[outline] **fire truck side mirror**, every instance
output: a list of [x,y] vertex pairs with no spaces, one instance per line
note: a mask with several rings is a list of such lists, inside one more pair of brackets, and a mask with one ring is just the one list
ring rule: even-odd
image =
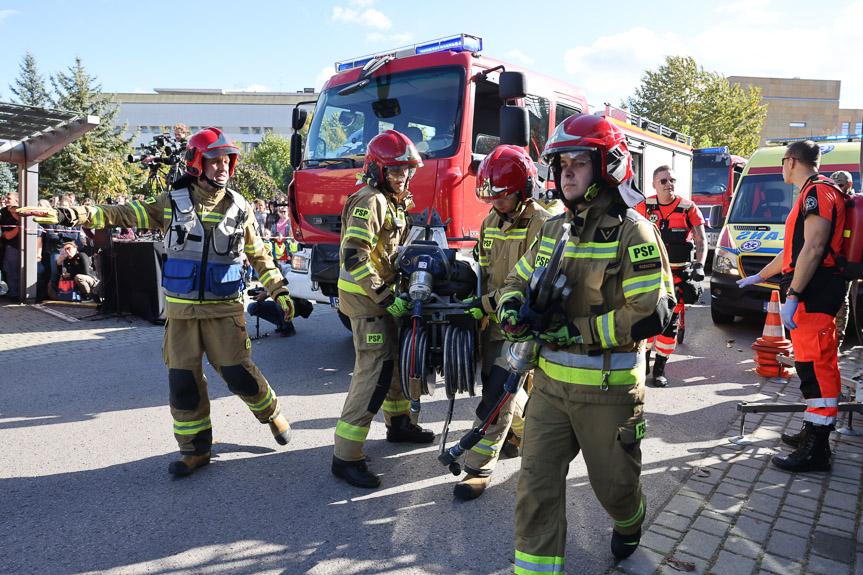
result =
[[305,110],[295,107],[292,111],[292,126],[293,130],[298,131],[302,129],[306,122],[308,114],[307,110]]
[[500,108],[500,143],[524,147],[528,146],[529,140],[529,126],[528,111],[525,107],[515,106],[505,106]]
[[302,137],[297,131],[291,135],[290,144],[290,164],[295,170],[299,169],[302,159],[302,150],[303,146]]
[[524,98],[527,94],[527,80],[525,74],[520,72],[502,71],[499,75],[499,95],[501,100],[505,102],[511,100]]

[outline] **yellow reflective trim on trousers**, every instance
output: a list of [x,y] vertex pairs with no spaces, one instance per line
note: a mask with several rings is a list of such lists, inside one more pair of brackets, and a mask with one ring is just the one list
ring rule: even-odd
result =
[[352,283],[348,281],[343,278],[339,278],[337,286],[341,289],[347,292],[359,294],[363,295],[367,295],[364,289],[360,286],[356,284]]
[[272,269],[264,273],[260,278],[261,283],[265,285],[269,282],[273,280],[277,277],[281,277],[281,273],[278,270]]
[[166,296],[165,298],[166,300],[174,303],[191,304],[197,305],[206,304],[219,304],[229,302],[242,302],[242,297],[234,298],[236,299],[220,300],[206,301],[190,300]]
[[180,435],[193,435],[212,427],[210,417],[208,416],[199,420],[184,422],[175,420],[173,425],[174,433]]
[[406,400],[397,400],[395,401],[385,400],[382,405],[382,410],[389,412],[398,413],[406,411],[410,409],[410,401]]
[[638,523],[643,518],[644,514],[644,499],[642,499],[640,503],[637,511],[635,515],[629,519],[622,521],[614,521],[615,525],[622,527],[630,527]]
[[602,347],[608,348],[612,348],[618,345],[615,338],[614,329],[614,309],[606,314],[601,315],[597,317],[596,322],[597,331],[600,337]]
[[489,456],[495,456],[499,453],[501,448],[503,444],[502,440],[498,442],[492,442],[488,440],[483,439],[476,445],[471,449],[474,451],[481,454]]
[[349,424],[341,420],[337,421],[337,427],[335,433],[338,436],[348,440],[363,443],[366,439],[367,435],[369,431],[369,427],[360,427]]
[[564,557],[542,556],[533,555],[522,552],[516,549],[515,554],[515,568],[514,573],[517,575],[545,575],[551,573],[564,573]]
[[[601,386],[603,382],[603,374],[601,370],[569,367],[552,363],[540,355],[537,366],[548,376],[558,381],[580,385],[593,386]],[[615,386],[626,386],[635,385],[638,381],[638,374],[644,372],[644,367],[641,365],[631,370],[613,370],[609,372],[608,385]]]
[[267,408],[273,402],[274,396],[272,389],[268,386],[267,395],[263,400],[256,404],[245,402],[249,407],[253,411],[261,411]]
[[628,279],[622,282],[624,297],[630,297],[642,293],[653,291],[659,289],[662,285],[662,272],[658,272],[653,274],[639,276]]

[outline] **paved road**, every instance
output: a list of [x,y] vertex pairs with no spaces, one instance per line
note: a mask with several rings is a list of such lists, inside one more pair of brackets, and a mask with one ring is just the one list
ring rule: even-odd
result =
[[[291,445],[280,448],[208,365],[215,444],[213,464],[189,478],[174,481],[165,470],[176,454],[167,402],[166,371],[160,358],[162,329],[139,320],[115,319],[69,322],[31,306],[0,306],[0,352],[3,366],[0,393],[0,573],[208,574],[212,573],[407,574],[502,574],[512,572],[514,503],[519,460],[501,461],[490,489],[480,500],[464,503],[452,498],[453,477],[436,462],[436,449],[388,445],[380,417],[373,426],[366,447],[374,470],[383,475],[383,488],[371,492],[348,486],[329,474],[333,430],[348,388],[353,361],[351,340],[334,312],[318,305],[310,320],[298,319],[294,338],[268,337],[253,343],[254,359],[279,395],[296,431]],[[569,521],[567,572],[588,574],[673,572],[663,561],[672,555],[696,562],[696,573],[723,572],[723,565],[743,565],[737,572],[816,572],[819,557],[807,550],[800,559],[787,558],[788,571],[772,571],[767,539],[742,531],[750,523],[773,528],[780,515],[741,512],[758,482],[775,487],[787,477],[762,474],[788,417],[753,418],[769,447],[737,448],[724,440],[736,429],[736,402],[791,394],[797,382],[774,388],[753,373],[750,345],[762,330],[758,321],[714,328],[704,305],[689,310],[687,338],[669,365],[670,388],[648,390],[643,482],[649,501],[645,545],[629,561],[615,567],[609,551],[610,522],[594,498],[580,457],[570,468],[566,505]],[[824,514],[838,523],[852,515],[852,527],[842,523],[838,532],[851,540],[851,550],[845,573],[863,573],[863,542],[858,535],[860,491],[854,512]],[[854,472],[860,485],[860,442],[844,450],[841,482],[851,498]],[[424,402],[422,422],[440,433],[446,408],[441,393]],[[453,428],[467,429],[477,400],[458,400]],[[728,498],[725,520],[712,516],[718,493]],[[696,464],[713,471],[708,478],[691,478]],[[816,475],[806,480],[811,490],[827,483]],[[783,486],[782,505],[796,488],[790,481]],[[733,541],[741,542],[749,553],[734,553]],[[735,470],[745,467],[759,470],[751,477]],[[798,539],[782,541],[793,550]]]

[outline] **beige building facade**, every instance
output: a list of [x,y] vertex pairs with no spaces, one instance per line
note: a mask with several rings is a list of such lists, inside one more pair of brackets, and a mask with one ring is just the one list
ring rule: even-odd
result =
[[751,86],[761,87],[763,102],[769,106],[761,133],[760,145],[765,145],[766,140],[817,136],[861,134],[863,130],[863,109],[841,109],[839,105],[841,82],[837,80],[822,80],[791,78],[774,78],[739,76],[728,76],[728,81],[732,84],[739,83],[745,90]]

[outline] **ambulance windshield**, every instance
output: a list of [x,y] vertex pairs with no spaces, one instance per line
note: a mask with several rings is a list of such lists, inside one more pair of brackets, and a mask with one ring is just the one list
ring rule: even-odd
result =
[[743,178],[735,195],[734,204],[728,217],[728,223],[784,224],[800,190],[790,184],[785,184],[780,173],[772,174],[747,175]]
[[344,86],[338,85],[328,89],[320,95],[309,132],[304,160],[305,167],[332,167],[349,168],[362,166],[367,143],[377,134],[388,129],[400,131],[411,139],[424,159],[449,157],[454,154],[458,143],[458,130],[464,90],[464,70],[457,67],[438,67],[376,76],[363,88],[343,96],[338,93]]

